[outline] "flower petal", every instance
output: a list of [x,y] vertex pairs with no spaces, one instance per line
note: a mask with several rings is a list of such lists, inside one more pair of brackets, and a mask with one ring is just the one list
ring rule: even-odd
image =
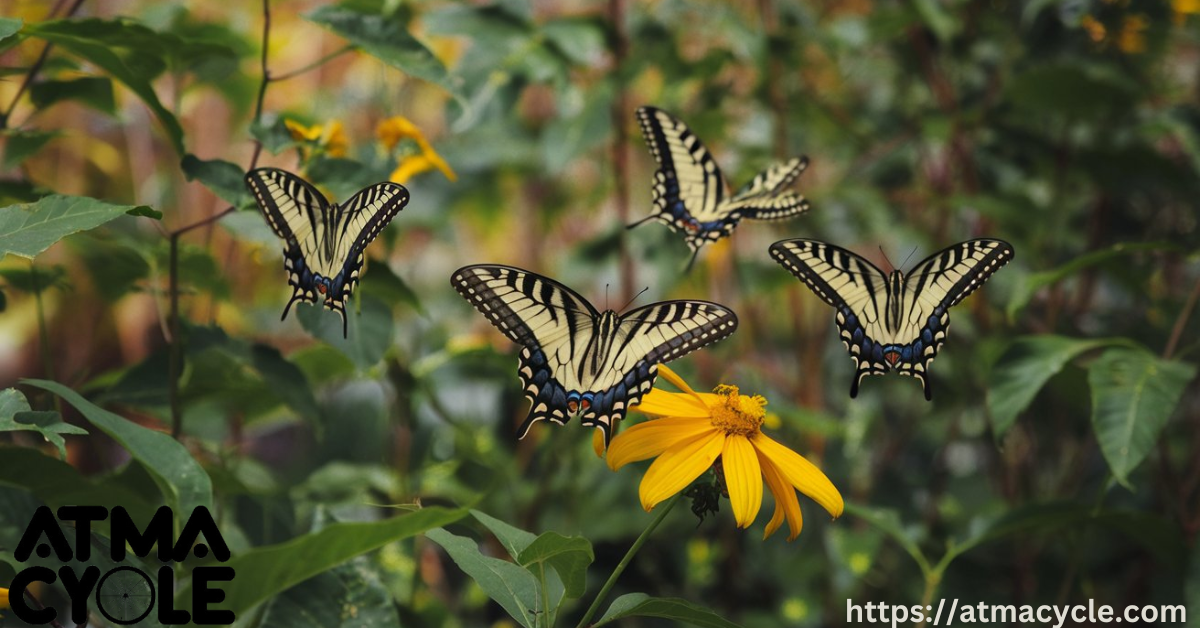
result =
[[660,455],[647,471],[639,487],[639,493],[644,510],[649,511],[657,504],[685,488],[709,468],[722,451],[725,439],[724,435],[714,430],[691,440],[680,443]]
[[752,524],[760,509],[763,495],[763,478],[756,451],[744,435],[734,434],[728,436],[725,440],[722,457],[725,480],[737,526],[744,529]]
[[648,459],[659,455],[678,444],[698,437],[706,433],[715,431],[710,422],[704,419],[677,417],[665,417],[639,423],[625,429],[615,437],[609,445],[607,456],[607,462],[611,469],[616,470],[628,463]]
[[679,375],[665,365],[659,365],[657,370],[658,374],[665,378],[669,382],[681,391],[694,396],[696,393]]
[[709,418],[711,413],[708,406],[694,396],[684,393],[673,393],[654,388],[649,391],[642,399],[639,404],[631,407],[631,409],[651,416],[666,417]]
[[751,442],[778,470],[783,478],[802,493],[816,501],[835,518],[843,514],[844,502],[839,492],[829,479],[814,465],[795,452],[760,432],[757,432],[750,437]]
[[783,477],[774,464],[763,453],[757,452],[763,476],[775,499],[775,512],[764,533],[764,540],[773,534],[782,524],[786,516],[790,532],[788,538],[789,542],[797,538],[803,527],[803,518],[795,490]]
[[597,428],[593,430],[592,447],[597,457],[604,458],[606,449],[603,429]]

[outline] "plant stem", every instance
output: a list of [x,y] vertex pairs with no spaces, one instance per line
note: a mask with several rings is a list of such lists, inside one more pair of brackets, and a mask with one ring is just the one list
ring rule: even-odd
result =
[[[253,121],[254,125],[260,123],[263,112],[266,92],[271,80],[268,64],[268,56],[271,20],[269,0],[263,0],[262,4],[264,16],[261,49],[261,59],[260,63],[262,78],[258,93]],[[253,155],[248,169],[255,169],[262,150],[262,143],[256,140]]]
[[[40,355],[45,375],[47,379],[56,381],[53,358],[44,307],[39,273],[34,263],[31,261],[30,268],[32,288],[34,293],[39,335]],[[56,395],[52,395],[53,405],[60,415],[62,414],[61,399]]]
[[[17,91],[9,105],[0,116],[0,129],[7,128],[9,119],[21,97],[31,85],[36,75],[44,65],[53,44],[47,42],[34,64],[30,67]],[[67,11],[66,17],[71,17],[81,6],[84,0],[76,0]],[[47,18],[54,18],[60,5],[56,4]]]
[[1178,316],[1176,320],[1167,344],[1161,356],[1165,359],[1170,359],[1174,354],[1184,330],[1198,299],[1200,299],[1200,278],[1198,278],[1188,298]]
[[[24,592],[24,597],[31,602],[39,610],[45,610],[44,606],[27,588]],[[54,628],[64,628],[56,619],[50,619],[50,625]]]
[[169,278],[169,306],[168,325],[170,336],[169,343],[169,360],[168,393],[173,437],[178,440],[182,432],[182,417],[179,396],[179,379],[182,368],[182,339],[180,333],[178,305],[178,244],[181,230],[170,235]]
[[647,527],[635,541],[626,554],[611,574],[577,626],[577,628],[586,628],[591,620],[595,615],[620,576],[653,532],[661,523],[681,498],[682,492],[676,494],[660,507],[660,511]]
[[[626,125],[627,96],[619,80],[610,113],[614,134],[612,147],[613,171],[618,219],[623,226],[629,223],[629,169],[627,139],[625,131]],[[620,77],[628,49],[628,42],[624,30],[624,0],[609,0],[608,10],[613,36],[612,46],[614,74]],[[621,302],[628,302],[632,297],[634,276],[633,263],[629,253],[626,230],[622,229],[619,241],[619,269]]]
[[277,82],[287,80],[318,68],[333,59],[346,53],[357,49],[357,45],[349,44],[340,49],[326,55],[317,60],[298,69],[276,75],[269,78],[269,82]]

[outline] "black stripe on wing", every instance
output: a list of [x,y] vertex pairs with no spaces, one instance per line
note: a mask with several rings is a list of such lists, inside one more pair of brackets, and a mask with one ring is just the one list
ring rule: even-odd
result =
[[745,200],[728,203],[730,211],[742,218],[767,221],[788,219],[809,211],[811,207],[806,198],[796,193],[791,192],[776,196],[752,197]]
[[1014,256],[1014,250],[1011,244],[997,239],[975,239],[957,244],[942,250],[916,264],[906,277],[906,283],[916,299],[929,295],[934,303],[945,308],[953,307],[975,291],[1000,268],[1012,260]]
[[792,183],[805,171],[809,164],[807,155],[773,164],[735,192],[731,198],[735,200],[742,200],[758,196],[776,195]]
[[[592,324],[600,315],[587,300],[570,288],[552,279],[514,267],[490,264],[482,264],[459,268],[451,278],[452,286],[509,339],[526,347],[540,349],[545,342],[525,321],[533,315],[546,315],[551,323],[560,327],[560,331],[551,333],[574,333],[579,326]],[[537,308],[537,312],[530,312],[530,308]]]
[[647,220],[656,219],[673,229],[688,232],[696,231],[698,220],[710,220],[725,195],[723,176],[718,165],[702,142],[684,123],[665,111],[652,107],[640,107],[636,113],[644,139],[660,168],[655,172],[652,190],[652,212],[650,216],[630,226],[636,226]]
[[[288,217],[284,212],[295,212],[297,218],[307,220],[311,226],[319,223],[332,208],[323,194],[305,180],[284,170],[273,168],[258,168],[247,173],[244,180],[257,202],[273,231],[281,238],[291,241],[296,238]],[[276,192],[280,192],[293,207],[281,207],[276,199]]]

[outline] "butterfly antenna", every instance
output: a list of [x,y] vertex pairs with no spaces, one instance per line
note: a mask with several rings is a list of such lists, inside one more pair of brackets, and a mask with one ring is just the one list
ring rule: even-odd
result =
[[690,273],[690,272],[695,263],[699,253],[701,249],[697,248],[694,251],[685,269],[684,274]]
[[621,309],[621,311],[625,311],[625,309],[629,307],[637,298],[648,290],[648,285],[640,291],[631,298]]
[[908,262],[915,253],[918,247],[914,246],[912,250],[905,259],[903,263],[902,262],[902,267],[906,267]]
[[891,262],[883,248],[879,245],[879,249],[884,259],[888,264],[890,268],[890,270],[894,272],[896,269],[895,265]]
[[605,287],[605,308],[607,311],[608,307],[608,300],[609,288],[610,284],[606,282]]
[[655,218],[655,214],[651,214],[651,215],[644,218],[633,223],[626,225],[626,229],[631,229],[635,228],[648,221]]

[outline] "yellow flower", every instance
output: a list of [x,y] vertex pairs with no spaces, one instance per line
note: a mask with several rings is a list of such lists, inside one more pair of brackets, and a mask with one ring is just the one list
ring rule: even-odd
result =
[[285,124],[294,140],[314,143],[323,149],[325,153],[333,157],[343,157],[348,153],[349,141],[342,124],[339,120],[332,120],[326,125],[305,126],[290,119],[285,119]]
[[1181,15],[1200,13],[1200,0],[1172,0],[1172,6],[1173,10],[1176,14]]
[[4,609],[9,607],[9,590],[4,588],[0,588],[0,609]]
[[1096,43],[1100,43],[1104,40],[1107,33],[1105,26],[1101,22],[1091,15],[1084,15],[1081,19],[1080,23],[1092,41]]
[[762,433],[766,401],[763,397],[742,395],[736,386],[720,385],[711,393],[696,393],[676,373],[661,365],[657,373],[684,392],[675,394],[654,388],[632,409],[655,418],[629,427],[614,438],[607,452],[608,465],[615,470],[631,462],[656,458],[642,479],[639,492],[643,508],[648,511],[661,502],[684,489],[720,459],[737,527],[746,528],[752,524],[761,506],[764,479],[775,499],[775,512],[766,528],[764,539],[772,535],[786,520],[790,528],[789,541],[798,537],[802,527],[802,516],[796,494],[797,489],[814,500],[836,518],[842,514],[844,506],[840,493],[819,469],[798,454]]
[[417,174],[436,168],[452,182],[458,178],[451,168],[426,139],[418,127],[404,116],[395,116],[380,122],[376,130],[376,135],[388,150],[392,151],[403,139],[412,139],[418,146],[420,153],[413,156],[402,158],[390,178],[394,182],[403,184]]
[[1146,49],[1146,40],[1144,32],[1149,27],[1149,22],[1145,15],[1127,15],[1123,18],[1121,30],[1117,36],[1117,44],[1119,49],[1124,52],[1130,54],[1143,53]]

